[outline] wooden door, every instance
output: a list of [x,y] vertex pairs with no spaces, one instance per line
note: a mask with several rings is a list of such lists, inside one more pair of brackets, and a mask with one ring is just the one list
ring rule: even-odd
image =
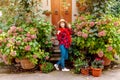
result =
[[68,22],[70,23],[72,20],[72,0],[51,0],[51,4],[52,16],[52,24],[56,26],[57,26],[58,21],[63,18],[64,19]]

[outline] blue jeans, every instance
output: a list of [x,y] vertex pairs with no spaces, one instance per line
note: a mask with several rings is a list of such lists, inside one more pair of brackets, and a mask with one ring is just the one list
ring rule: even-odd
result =
[[68,58],[68,51],[67,47],[66,49],[64,45],[60,45],[61,57],[59,61],[58,60],[57,65],[61,65],[62,70],[65,66],[65,60],[69,59]]

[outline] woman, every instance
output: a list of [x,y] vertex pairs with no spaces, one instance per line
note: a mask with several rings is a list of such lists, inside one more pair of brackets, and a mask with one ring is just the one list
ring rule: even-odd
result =
[[53,66],[57,69],[55,70],[59,70],[59,65],[61,65],[62,71],[71,71],[65,67],[65,60],[69,59],[68,58],[68,49],[70,46],[71,42],[71,38],[70,34],[72,33],[70,24],[69,27],[64,19],[61,19],[59,22],[59,28],[57,32],[57,38],[59,42],[59,45],[61,53],[61,57],[60,60]]

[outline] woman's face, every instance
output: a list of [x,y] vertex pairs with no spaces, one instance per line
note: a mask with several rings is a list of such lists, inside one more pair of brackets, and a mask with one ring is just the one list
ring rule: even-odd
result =
[[63,22],[60,23],[61,28],[65,28],[65,23]]

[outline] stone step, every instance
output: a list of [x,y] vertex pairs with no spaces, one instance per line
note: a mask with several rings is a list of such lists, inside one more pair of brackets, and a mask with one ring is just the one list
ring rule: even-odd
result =
[[53,49],[55,50],[59,50],[59,46],[54,46]]
[[60,50],[58,49],[57,49],[52,52],[59,53],[60,53]]
[[51,54],[51,57],[60,57],[61,56],[60,52],[59,54]]
[[60,59],[60,57],[53,57],[48,60],[52,61],[56,61]]

